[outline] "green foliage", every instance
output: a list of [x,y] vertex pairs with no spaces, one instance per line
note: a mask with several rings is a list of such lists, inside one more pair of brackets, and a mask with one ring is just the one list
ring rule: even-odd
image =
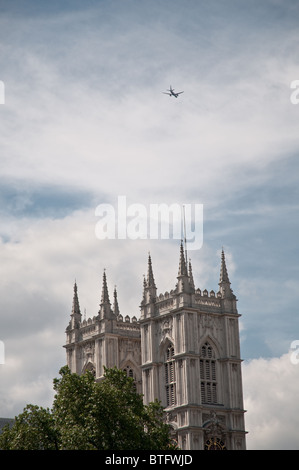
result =
[[9,424],[5,426],[1,435],[0,436],[0,449],[5,450],[58,450],[58,436],[53,417],[48,409],[41,408],[37,406],[29,404],[24,408],[23,412],[15,418],[15,423],[10,429]]
[[60,370],[61,379],[54,379],[55,395],[52,410],[44,409],[29,404],[15,420],[15,424],[10,428],[6,427],[0,437],[0,448],[6,450],[12,449],[25,450],[35,450],[40,449],[53,450],[158,450],[173,449],[169,433],[170,429],[168,425],[163,422],[163,409],[158,401],[151,403],[147,406],[143,405],[142,396],[136,392],[132,378],[127,377],[125,373],[117,368],[105,369],[104,379],[100,383],[96,382],[92,374],[88,372],[80,376],[71,372],[67,366]]

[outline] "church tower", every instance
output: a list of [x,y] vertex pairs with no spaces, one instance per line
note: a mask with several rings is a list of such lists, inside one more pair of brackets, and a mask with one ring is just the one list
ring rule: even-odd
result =
[[102,291],[98,314],[92,318],[82,320],[79,304],[77,284],[75,282],[73,304],[70,322],[66,329],[66,346],[67,364],[72,372],[81,374],[88,370],[93,373],[97,381],[103,380],[104,367],[109,368],[116,367],[125,371],[130,377],[134,378],[136,389],[141,394],[141,372],[140,368],[141,360],[140,327],[136,317],[129,318],[128,314],[125,318],[121,315],[118,303],[116,287],[114,289],[114,296],[113,309],[111,306],[107,282],[107,277],[104,269],[102,284]]
[[91,319],[82,319],[79,303],[77,283],[75,282],[70,322],[66,330],[66,343],[67,363],[72,372],[80,374],[90,369],[98,382],[103,379],[104,367],[119,367],[134,379],[137,391],[143,394],[145,404],[158,399],[165,409],[165,418],[172,428],[173,436],[182,450],[219,449],[246,449],[239,335],[239,317],[236,298],[231,288],[223,249],[221,255],[219,287],[218,292],[203,290],[195,287],[191,263],[181,242],[176,285],[170,291],[158,295],[151,256],[148,255],[147,274],[144,278],[140,318],[121,315],[115,286],[111,306],[105,270],[103,274],[101,299],[98,314]]
[[226,265],[224,252],[222,250],[219,287],[218,293],[195,289],[190,261],[188,270],[183,247],[181,243],[176,287],[169,292],[159,295],[149,296],[150,280],[153,288],[153,271],[150,263],[151,277],[145,285],[140,318],[142,353],[142,382],[145,404],[158,398],[165,408],[167,421],[171,424],[174,435],[181,449],[245,449],[245,435],[238,320],[239,316],[236,305],[236,298],[230,286]]

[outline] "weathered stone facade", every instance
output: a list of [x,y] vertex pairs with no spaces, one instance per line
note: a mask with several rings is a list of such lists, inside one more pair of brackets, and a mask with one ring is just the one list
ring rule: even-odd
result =
[[185,253],[181,244],[177,283],[174,289],[164,294],[157,294],[151,259],[149,255],[147,276],[144,280],[143,296],[140,319],[127,317],[123,318],[120,314],[115,289],[113,308],[110,303],[105,271],[103,277],[103,285],[100,309],[96,317],[82,321],[76,284],[75,284],[71,319],[66,331],[67,339],[66,343],[67,363],[72,371],[80,374],[87,370],[91,370],[99,381],[103,376],[103,366],[110,367],[116,366],[134,378],[137,391],[143,394],[145,404],[158,398],[165,408],[166,420],[171,424],[174,436],[181,449],[246,449],[245,434],[239,332],[236,298],[231,289],[226,267],[224,252],[222,250],[219,288],[219,292],[195,289],[191,265],[187,268]]

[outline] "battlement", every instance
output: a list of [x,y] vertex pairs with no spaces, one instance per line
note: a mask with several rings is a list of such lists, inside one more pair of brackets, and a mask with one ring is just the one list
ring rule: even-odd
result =
[[139,321],[137,319],[134,315],[132,318],[128,315],[125,316],[125,320],[124,320],[122,315],[120,313],[117,317],[117,322],[121,322],[125,321],[125,323],[132,323],[130,322],[135,323]]
[[[199,307],[205,307],[221,308],[221,293],[219,292],[216,294],[214,290],[209,291],[205,288],[202,292],[198,287],[193,294],[190,294],[191,305],[190,306],[198,308]],[[155,300],[156,307],[159,313],[163,313],[164,311],[173,309],[177,307],[177,294],[175,290],[171,290],[170,292],[166,291],[164,294],[160,293]]]
[[94,318],[89,317],[88,319],[84,319],[80,324],[79,326],[80,328],[92,325],[94,325],[98,319],[98,317],[96,316],[92,317]]

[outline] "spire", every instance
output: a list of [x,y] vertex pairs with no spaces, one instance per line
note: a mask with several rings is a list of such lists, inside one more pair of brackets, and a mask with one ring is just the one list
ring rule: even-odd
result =
[[109,295],[107,285],[106,275],[105,268],[103,274],[103,278],[102,291],[101,304],[109,303],[110,305]]
[[146,287],[147,289],[146,277],[144,273],[143,278],[143,298],[142,302],[144,303],[146,300]]
[[149,252],[148,261],[148,266],[147,283],[147,287],[150,287],[156,289],[156,287],[153,272],[151,258],[151,257]]
[[225,282],[231,283],[230,282],[228,276],[225,259],[225,256],[223,248],[222,247],[221,260],[220,277],[220,283]]
[[73,301],[72,308],[72,315],[81,315],[81,314],[78,297],[78,293],[77,284],[75,280],[74,287]]
[[181,239],[179,266],[177,280],[178,278],[177,288],[177,292],[180,293],[188,294],[192,293],[192,287],[190,283],[187,266],[187,261],[185,258],[185,254],[183,245],[183,241]]
[[116,285],[115,287],[114,290],[114,302],[113,311],[116,316],[118,316],[120,314],[118,302],[117,295]]
[[99,314],[100,312],[101,319],[105,318],[107,319],[111,319],[111,314],[113,314],[111,307],[108,290],[105,270],[104,268],[103,279],[102,290],[102,294]]
[[195,290],[195,286],[193,276],[192,270],[191,259],[189,259],[189,274],[188,272],[189,277],[189,281],[190,287],[193,289],[191,290]]
[[221,259],[220,278],[219,282],[220,290],[222,297],[223,298],[233,298],[234,296],[233,292],[230,286],[230,283],[227,270],[226,265],[224,250],[222,248]]
[[178,276],[188,276],[186,264],[185,256],[184,253],[183,242],[181,239],[180,252],[180,256],[179,265]]
[[153,273],[151,257],[149,253],[148,258],[148,264],[147,279],[144,275],[143,286],[143,297],[142,304],[145,305],[151,304],[152,305],[155,303],[157,292]]
[[75,280],[74,288],[73,301],[72,305],[71,320],[70,322],[71,328],[78,328],[82,318],[79,304],[78,295],[77,284]]

